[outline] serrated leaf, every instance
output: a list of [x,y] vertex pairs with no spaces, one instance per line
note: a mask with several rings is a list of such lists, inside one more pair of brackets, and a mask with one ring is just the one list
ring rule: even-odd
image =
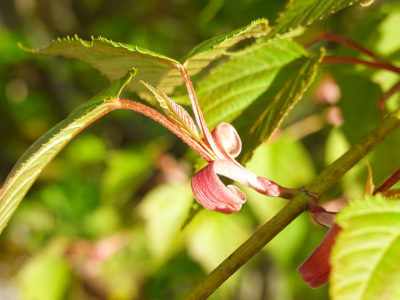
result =
[[339,226],[343,229],[337,239],[331,255],[331,263],[332,267],[330,291],[331,297],[335,300],[350,299],[354,300],[383,299],[400,299],[400,270],[398,266],[398,259],[400,251],[400,201],[388,200],[379,195],[365,200],[354,200],[338,214],[336,220]]
[[243,143],[242,153],[238,160],[244,165],[252,156],[254,151],[261,143],[266,141],[275,131],[278,127],[291,108],[301,99],[303,94],[308,88],[315,78],[317,67],[323,55],[323,50],[316,57],[305,57],[298,59],[279,70],[279,72],[269,88],[266,92],[250,105],[233,124],[238,131]]
[[86,41],[81,39],[77,36],[70,38],[59,39],[48,46],[37,50],[32,50],[21,47],[30,54],[53,55],[60,55],[65,57],[78,59],[88,63],[105,75],[111,80],[115,80],[120,78],[133,68],[138,69],[136,79],[130,82],[127,86],[130,90],[134,91],[146,99],[151,95],[143,85],[138,82],[139,79],[146,81],[153,85],[158,85],[161,78],[174,66],[181,64],[173,59],[146,49],[136,46],[115,42],[101,37],[97,39],[92,39],[92,41]]
[[15,210],[36,179],[42,171],[71,139],[77,134],[93,122],[113,109],[109,104],[116,101],[118,96],[125,85],[128,84],[134,72],[130,72],[121,79],[114,82],[91,99],[91,100],[77,108],[68,118],[58,124],[36,141],[25,153],[16,164],[0,190],[0,233],[4,229]]
[[[248,25],[235,30],[229,33],[220,35],[207,40],[194,47],[181,61],[182,65],[186,65],[189,75],[193,76],[197,74],[206,67],[214,60],[226,54],[226,50],[244,39],[254,37],[259,37],[267,35],[270,30],[267,19],[259,19],[252,22]],[[173,86],[177,86],[183,82],[181,75],[177,70],[171,70],[165,78],[164,77],[158,86],[169,94],[165,87]]]
[[382,193],[386,198],[397,199],[399,199],[400,197],[400,189],[392,189],[388,190]]
[[288,2],[285,11],[281,15],[276,22],[277,24],[269,35],[271,37],[281,34],[283,34],[303,26],[312,24],[315,20],[320,20],[344,8],[360,1],[358,0],[292,0]]
[[193,120],[184,108],[183,108],[168,97],[159,89],[158,90],[153,87],[145,82],[141,81],[156,97],[161,106],[163,110],[172,122],[176,125],[187,135],[193,139],[199,142],[202,140],[198,132],[198,130]]
[[[137,80],[143,80],[154,86],[158,86],[167,94],[171,93],[175,87],[183,84],[183,79],[179,71],[175,67],[181,65],[181,63],[173,59],[146,49],[140,47],[112,41],[102,37],[88,41],[83,40],[76,36],[73,39],[69,37],[55,41],[50,45],[41,49],[35,50],[20,47],[24,50],[32,54],[53,55],[60,55],[66,57],[79,59],[88,63],[105,75],[111,80],[115,80],[121,77],[134,67],[138,70],[137,79],[129,83],[127,87],[131,90],[138,93],[141,97],[147,100],[151,99],[151,93],[142,85]],[[198,73],[212,61],[224,54],[225,50],[245,38],[263,36],[267,34],[269,30],[267,20],[261,19],[253,22],[247,26],[238,29],[226,34],[220,35],[205,41],[192,49],[181,61],[187,68],[190,75],[192,76]]]
[[[240,41],[246,38],[255,37],[260,37],[265,35],[269,32],[268,21],[265,19],[254,20],[251,24],[235,30],[227,34],[222,34],[213,38],[207,40],[194,47],[181,61],[183,65],[187,65],[189,61],[196,65],[196,68],[203,68],[208,65],[211,61],[220,56],[224,54],[228,48],[234,45]],[[194,70],[192,68],[192,73]]]
[[196,92],[205,118],[210,129],[222,122],[231,122],[242,113],[244,109],[260,96],[270,86],[282,66],[304,55],[304,50],[297,44],[288,40],[275,40],[265,44],[253,51],[233,58],[214,69],[211,74],[206,77],[199,84],[196,88]]

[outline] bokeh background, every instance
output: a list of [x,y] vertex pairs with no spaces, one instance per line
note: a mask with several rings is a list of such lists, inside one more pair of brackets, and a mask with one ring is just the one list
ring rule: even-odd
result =
[[[284,200],[266,198],[244,187],[248,200],[240,212],[229,216],[201,210],[185,228],[181,228],[194,202],[190,189],[190,179],[198,159],[195,153],[166,129],[140,114],[128,111],[116,111],[106,116],[83,131],[54,159],[37,180],[0,237],[0,299],[180,299],[285,204]],[[267,18],[273,24],[286,1],[241,0],[237,1],[211,0],[132,1],[124,0],[0,0],[0,185],[4,182],[16,161],[35,140],[64,118],[75,108],[107,85],[108,80],[85,63],[58,57],[39,57],[28,55],[18,48],[17,43],[33,48],[49,44],[54,38],[77,35],[84,39],[100,36],[149,49],[176,59],[182,57],[195,45],[214,36],[248,24],[259,17]],[[248,166],[254,172],[288,187],[299,187],[309,181],[381,120],[376,104],[378,100],[398,79],[396,75],[359,66],[327,65],[320,68],[316,81],[300,102],[291,112],[276,135],[265,145],[259,148]],[[214,293],[212,299],[328,299],[328,286],[311,290],[295,270],[322,240],[327,230],[314,225],[304,213]],[[298,41],[307,45],[322,29],[337,33],[356,41],[395,63],[400,59],[400,5],[394,1],[379,0],[366,9],[357,5],[344,10],[306,30]],[[351,171],[325,195],[323,200],[335,209],[350,199],[362,197],[367,171],[365,161],[371,162],[376,184],[380,184],[399,167],[399,133],[395,133]],[[357,57],[357,53],[332,43],[319,43],[327,48],[329,54]],[[398,96],[393,96],[386,106],[389,111],[398,107]],[[124,91],[123,98],[141,101],[136,95]]]

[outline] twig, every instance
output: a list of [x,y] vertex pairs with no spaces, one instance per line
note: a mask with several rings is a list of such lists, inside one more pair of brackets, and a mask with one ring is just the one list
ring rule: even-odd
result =
[[362,64],[372,68],[383,69],[387,70],[400,74],[400,68],[394,66],[389,64],[385,64],[376,62],[372,62],[361,60],[362,59],[344,57],[328,56],[329,57],[324,57],[321,62],[321,64],[335,63],[348,64]]
[[[184,299],[191,300],[205,299],[209,296],[225,281],[260,250],[299,215],[307,209],[309,199],[305,193],[297,192],[291,201],[274,217],[263,226],[214,270],[197,285]],[[358,142],[348,151],[316,177],[313,181],[306,185],[305,189],[319,195],[321,195],[334,185],[342,176],[364,157],[388,135],[398,127],[400,126],[400,109],[394,113],[389,115],[369,133]]]
[[383,59],[373,52],[371,50],[367,49],[360,45],[339,35],[331,33],[325,32],[324,32],[318,36],[316,40],[307,45],[307,47],[318,42],[323,40],[327,40],[339,43],[347,46],[361,53],[363,53],[371,57],[377,62],[387,65],[391,65],[389,63],[383,60]]
[[382,116],[383,118],[385,114],[385,110],[384,105],[389,98],[396,92],[399,91],[400,93],[400,81],[399,81],[386,92],[385,92],[379,100],[378,103],[378,108]]
[[373,196],[374,195],[378,193],[382,193],[388,190],[399,181],[400,181],[400,169],[393,174],[380,186],[373,192]]

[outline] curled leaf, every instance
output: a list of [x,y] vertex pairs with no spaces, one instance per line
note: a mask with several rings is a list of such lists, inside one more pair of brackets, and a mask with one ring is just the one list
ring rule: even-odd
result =
[[235,128],[231,124],[227,123],[221,123],[215,127],[211,134],[213,138],[219,149],[227,159],[236,158],[240,154],[242,147],[241,140]]
[[228,214],[239,211],[246,200],[246,195],[238,188],[232,185],[225,186],[221,181],[217,175],[217,171],[221,175],[227,175],[231,168],[237,169],[238,168],[233,162],[224,161],[230,165],[230,168],[217,168],[220,164],[220,160],[209,163],[209,164],[194,175],[191,182],[192,191],[195,198],[202,206],[209,210],[220,212],[226,214]]

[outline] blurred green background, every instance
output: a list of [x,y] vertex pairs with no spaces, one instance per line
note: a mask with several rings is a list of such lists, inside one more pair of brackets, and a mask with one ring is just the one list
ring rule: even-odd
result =
[[[193,203],[190,181],[197,158],[195,153],[166,129],[140,114],[128,111],[116,111],[96,122],[77,136],[54,160],[41,175],[19,207],[0,239],[0,299],[180,299],[285,204],[284,200],[268,198],[243,187],[249,200],[240,212],[229,216],[203,210],[181,231],[182,225]],[[69,114],[73,109],[107,85],[108,80],[85,63],[58,57],[38,57],[28,55],[17,47],[18,42],[33,49],[49,44],[53,38],[77,35],[85,40],[99,36],[149,49],[177,59],[183,57],[192,47],[206,39],[248,24],[254,19],[265,17],[273,24],[286,1],[241,0],[237,1],[211,0],[132,1],[124,0],[0,0],[0,184],[4,181],[17,160],[34,141]],[[305,184],[380,121],[376,105],[379,97],[399,79],[389,72],[373,70],[362,67],[330,65],[321,67],[315,83],[286,119],[280,131],[265,145],[259,148],[248,167],[257,174],[269,178],[286,187],[297,187]],[[327,299],[327,286],[312,290],[302,280],[296,269],[322,239],[327,229],[316,227],[304,213],[213,294],[212,299]],[[375,51],[393,63],[400,59],[400,5],[394,1],[379,1],[367,8],[356,6],[346,9],[309,29],[297,40],[305,44],[323,29],[344,35]],[[349,173],[323,197],[335,208],[349,199],[362,197],[367,172],[364,162],[371,161],[376,184],[380,184],[399,167],[400,133],[395,133]],[[357,53],[332,43],[323,43],[330,54],[356,57]],[[398,96],[393,96],[386,105],[389,111],[398,107]],[[123,98],[141,101],[136,95],[124,91]]]

